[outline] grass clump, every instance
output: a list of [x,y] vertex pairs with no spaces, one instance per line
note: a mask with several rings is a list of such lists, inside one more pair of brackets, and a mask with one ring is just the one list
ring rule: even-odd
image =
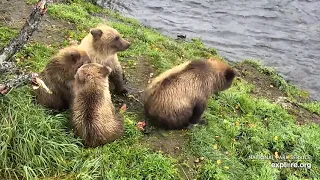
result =
[[89,14],[89,11],[85,8],[90,8],[88,9],[92,10],[90,7],[81,5],[79,4],[74,3],[70,4],[55,4],[51,5],[48,11],[51,16],[71,22],[77,24],[79,29],[90,28],[97,25],[100,22],[98,18],[95,18]]
[[18,30],[17,29],[13,29],[6,26],[3,26],[1,23],[0,26],[1,24],[0,31],[0,49],[1,49],[10,42],[12,38],[13,38],[18,34]]
[[68,175],[66,176],[81,179],[94,179],[98,178],[117,179],[123,177],[138,179],[146,178],[149,179],[172,179],[178,175],[175,166],[174,168],[175,161],[159,153],[154,153],[137,143],[142,135],[136,128],[137,117],[129,114],[125,114],[125,135],[120,139],[112,143],[99,148],[91,149],[84,149],[80,139],[74,137],[68,128],[68,119],[70,116],[69,112],[61,114],[54,114],[33,102],[33,94],[29,87],[24,87],[18,91],[14,91],[8,95],[5,99],[1,99],[0,114],[1,125],[0,126],[0,138],[1,142],[0,159],[0,175],[1,179],[19,179],[22,177],[29,179],[50,176]]
[[[319,142],[320,135],[319,126],[312,124],[304,126],[297,126],[295,123],[295,118],[279,105],[273,104],[264,99],[257,99],[250,96],[249,92],[252,87],[248,86],[243,82],[237,82],[231,89],[220,94],[219,98],[211,100],[205,115],[209,122],[209,126],[193,129],[191,135],[190,150],[197,156],[203,156],[208,160],[203,167],[199,170],[199,179],[239,179],[267,179],[288,178],[293,174],[299,178],[309,177],[310,178],[316,178],[319,172],[320,164],[318,160],[319,156],[319,146],[315,145]],[[312,169],[302,168],[287,168],[277,169],[270,165],[275,162],[291,162],[312,163]],[[312,159],[301,159],[297,160],[287,159],[280,159],[276,156],[289,156],[300,157],[312,157]],[[271,159],[252,159],[252,157],[263,156],[271,157]]]
[[26,68],[36,72],[38,72],[42,71],[45,66],[53,55],[58,52],[58,51],[57,47],[52,46],[48,46],[44,44],[40,43],[33,43],[25,46],[20,52],[15,55],[18,65],[22,68]]
[[52,115],[48,114],[42,107],[33,104],[32,95],[29,88],[24,87],[18,91],[14,91],[4,98],[1,98],[0,114],[0,119],[1,123],[0,128],[0,140],[1,144],[0,157],[0,177],[7,179],[23,177],[29,178],[39,176],[46,174],[51,174],[57,171],[62,171],[67,168],[73,157],[81,152],[77,145],[79,142],[71,136],[73,135],[65,133],[66,122],[66,118],[64,114]]
[[317,114],[320,115],[320,102],[313,102],[309,103],[303,103],[302,105],[309,110],[309,111]]

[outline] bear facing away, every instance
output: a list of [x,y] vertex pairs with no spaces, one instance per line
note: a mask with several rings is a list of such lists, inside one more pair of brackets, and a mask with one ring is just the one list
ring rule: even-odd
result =
[[96,147],[113,141],[121,137],[124,132],[124,124],[122,115],[116,112],[111,100],[111,95],[109,89],[108,77],[112,71],[110,67],[101,65],[96,63],[90,63],[79,68],[75,76],[75,81],[73,89],[74,97],[72,108],[72,124],[75,134],[83,139],[85,146],[92,147]]
[[112,70],[112,72],[109,77],[111,82],[114,86],[117,94],[125,94],[129,91],[124,87],[124,82],[125,77],[122,68],[118,59],[117,52],[123,51],[127,50],[130,46],[129,42],[123,39],[117,30],[111,27],[106,25],[101,24],[96,27],[91,29],[87,36],[83,38],[79,46],[86,51],[91,59],[95,62],[103,65],[106,61]]
[[84,64],[92,62],[91,61],[86,52],[82,50],[75,46],[70,46],[60,50],[56,55],[52,57],[50,61],[42,72],[40,72],[39,77],[45,82],[48,87],[52,92],[52,94],[48,94],[44,89],[40,88],[35,90],[35,98],[38,103],[48,108],[60,111],[64,110],[69,108],[71,102],[72,96],[71,97],[72,85],[74,80],[74,76],[78,68]]
[[180,129],[188,127],[190,125],[203,122],[201,119],[202,114],[206,108],[209,97],[214,93],[226,90],[230,87],[236,75],[236,72],[224,62],[217,59],[210,59],[206,60],[195,60],[186,62],[164,72],[158,76],[149,84],[144,93],[144,105],[145,113],[151,124],[168,129]]

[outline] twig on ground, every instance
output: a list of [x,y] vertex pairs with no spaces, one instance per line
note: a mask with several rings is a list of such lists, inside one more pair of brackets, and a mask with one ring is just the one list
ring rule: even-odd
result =
[[17,88],[24,85],[28,84],[28,82],[32,82],[33,86],[34,89],[43,88],[47,93],[52,94],[52,92],[43,81],[39,78],[37,73],[23,73],[19,75],[18,76],[18,77],[9,80],[3,84],[0,84],[0,94],[2,95],[6,95],[10,93],[12,89]]
[[129,95],[126,97],[131,98],[142,105],[145,105],[143,103],[134,96],[133,95]]

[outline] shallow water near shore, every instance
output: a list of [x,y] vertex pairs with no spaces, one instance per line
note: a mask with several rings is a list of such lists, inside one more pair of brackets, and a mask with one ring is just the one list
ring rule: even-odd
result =
[[125,15],[133,17],[145,24],[154,28],[165,34],[175,38],[179,34],[187,35],[187,38],[200,38],[204,41],[206,45],[216,48],[221,56],[231,61],[237,62],[246,59],[262,60],[265,65],[273,67],[283,76],[294,84],[307,90],[311,93],[313,99],[320,100],[320,2],[315,0],[291,0],[247,1],[243,0],[237,1],[225,0],[227,1],[213,0],[179,0],[175,1],[171,0],[156,1],[144,0],[131,1],[117,0],[101,0],[97,3],[102,6],[118,10]]

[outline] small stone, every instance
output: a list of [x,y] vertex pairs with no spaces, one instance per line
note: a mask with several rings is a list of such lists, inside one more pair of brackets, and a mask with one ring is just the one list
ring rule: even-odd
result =
[[195,159],[194,163],[199,163],[200,161],[198,157],[197,159]]
[[200,157],[200,161],[203,161],[204,159],[204,157]]
[[0,84],[0,91],[4,90],[6,87],[4,84]]
[[271,85],[269,86],[272,88],[275,86]]
[[148,80],[148,84],[151,83],[151,80]]
[[149,77],[152,78],[153,77],[153,73],[150,73]]

